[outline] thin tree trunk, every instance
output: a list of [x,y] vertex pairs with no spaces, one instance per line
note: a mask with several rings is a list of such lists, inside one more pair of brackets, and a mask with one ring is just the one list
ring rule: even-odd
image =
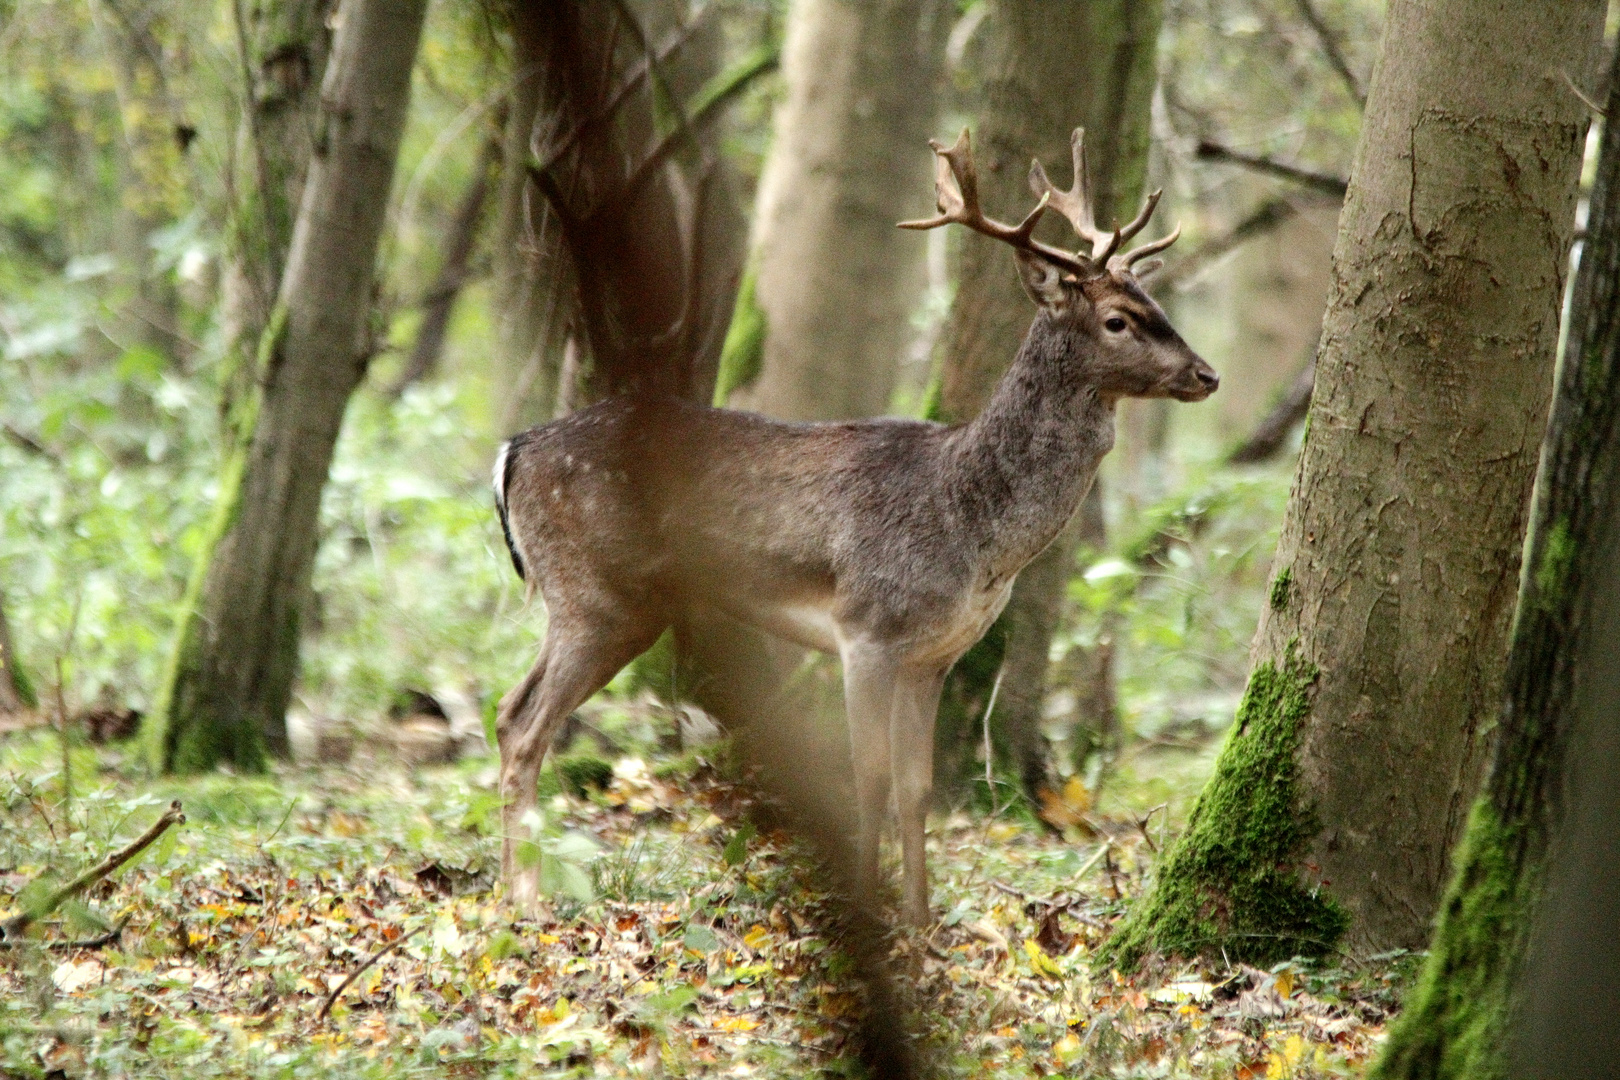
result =
[[471,259],[475,250],[492,173],[500,161],[502,142],[492,136],[485,141],[471,178],[452,219],[444,245],[445,260],[423,297],[421,321],[412,351],[403,369],[389,389],[391,395],[397,397],[411,384],[429,377],[436,369],[442,353],[454,305],[471,274]]
[[1307,437],[1274,562],[1276,578],[1254,642],[1250,684],[1222,757],[1153,893],[1120,931],[1111,955],[1122,964],[1153,950],[1259,960],[1324,951],[1347,929],[1354,949],[1421,948],[1448,877],[1448,857],[1479,783],[1486,726],[1499,703],[1526,513],[1549,392],[1586,117],[1558,71],[1581,81],[1591,70],[1605,5],[1598,0],[1509,9],[1488,0],[1392,3],[1334,261],[1334,285],[1324,326]]
[[500,433],[526,428],[551,418],[565,342],[573,319],[573,277],[555,215],[525,165],[531,160],[531,140],[542,117],[548,75],[539,45],[543,30],[537,5],[511,4],[509,8],[513,27],[514,53],[497,204],[493,260],[497,321],[495,376],[508,392],[502,414],[495,418]]
[[364,375],[370,351],[368,332],[374,265],[410,93],[410,79],[427,0],[348,0],[322,90],[323,113],[278,301],[260,347],[260,386],[250,444],[227,463],[212,537],[193,575],[150,737],[157,760],[167,770],[190,771],[227,761],[242,769],[261,767],[266,742],[277,753],[285,750],[285,711],[296,675],[300,618],[314,561],[321,494],[348,399]]
[[19,712],[34,704],[32,692],[15,651],[4,609],[4,596],[0,593],[0,715]]
[[[1424,970],[1372,1075],[1382,1080],[1492,1080],[1499,1077],[1607,1076],[1620,1055],[1614,1024],[1617,904],[1613,833],[1620,793],[1620,577],[1614,573],[1615,542],[1620,541],[1620,131],[1606,126],[1591,204],[1588,235],[1573,295],[1566,350],[1543,453],[1529,544],[1510,650],[1496,749],[1483,794],[1475,804]],[[1609,88],[1609,116],[1620,115],[1619,81]]]
[[772,148],[761,181],[756,210],[752,298],[763,321],[757,381],[736,396],[735,403],[788,419],[844,419],[887,412],[901,354],[911,333],[909,320],[926,284],[924,237],[895,230],[897,220],[927,215],[932,167],[923,148],[936,120],[938,68],[945,22],[938,0],[802,0],[791,7],[784,48],[784,74],[789,92],[776,117]]
[[332,0],[262,0],[249,10],[237,0],[232,15],[245,92],[249,97],[237,143],[235,180],[240,194],[228,229],[222,277],[221,322],[226,347],[222,408],[228,436],[245,439],[252,433],[241,429],[242,411],[251,405],[258,342],[268,322],[286,262],[314,138],[318,94],[332,41],[325,19]]
[[[1098,207],[1126,222],[1138,211],[1145,182],[1161,3],[1124,0],[1010,0],[995,6],[980,32],[988,35],[983,104],[974,137],[980,162],[980,188],[989,212],[1016,218],[1031,204],[1026,175],[1031,155],[1057,174],[1069,159],[1069,134],[1077,124],[1086,127],[1086,148]],[[936,733],[936,789],[948,796],[971,780],[972,750],[996,672],[1006,666],[992,724],[1000,734],[1000,750],[1032,796],[1047,774],[1047,748],[1039,727],[1051,642],[1062,610],[1063,590],[1081,542],[1100,550],[1104,545],[1100,495],[1095,487],[1069,527],[1021,574],[997,627],[959,663],[949,680]],[[963,239],[959,283],[944,340],[939,418],[966,422],[978,413],[1015,354],[1033,314],[1004,250],[985,239],[969,236]],[[1050,219],[1041,225],[1053,242],[1074,248],[1076,240]]]
[[170,91],[167,68],[176,58],[165,55],[163,41],[173,39],[161,4],[117,4],[102,0],[91,7],[111,57],[123,135],[117,153],[123,190],[118,209],[121,255],[120,275],[131,293],[119,310],[120,340],[144,345],[183,360],[189,350],[186,337],[179,330],[179,296],[171,275],[151,272],[151,236],[174,221],[184,205],[188,182],[187,149],[196,133]]

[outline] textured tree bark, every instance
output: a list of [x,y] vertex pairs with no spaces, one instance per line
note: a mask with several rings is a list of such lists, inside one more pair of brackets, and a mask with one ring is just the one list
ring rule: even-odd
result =
[[1448,856],[1479,783],[1484,737],[1500,696],[1526,511],[1546,412],[1586,117],[1558,71],[1582,81],[1591,70],[1605,6],[1597,0],[1511,9],[1487,0],[1404,0],[1392,4],[1340,231],[1305,445],[1274,562],[1276,578],[1253,645],[1251,684],[1217,768],[1152,895],[1119,932],[1112,956],[1127,963],[1149,950],[1184,953],[1224,949],[1233,960],[1323,951],[1348,927],[1354,949],[1421,948],[1447,879]]
[[733,398],[736,404],[788,419],[844,419],[887,412],[899,358],[910,333],[909,320],[926,284],[924,237],[895,230],[899,220],[927,215],[932,167],[925,147],[936,117],[938,69],[945,19],[938,0],[804,0],[791,6],[782,64],[789,94],[775,118],[773,143],[758,193],[753,261],[753,299],[764,322],[757,380]]
[[[1620,1057],[1612,976],[1620,955],[1613,915],[1620,901],[1613,831],[1620,809],[1620,580],[1613,572],[1615,544],[1620,540],[1620,130],[1605,130],[1553,411],[1543,450],[1527,558],[1514,625],[1495,752],[1483,793],[1474,806],[1424,970],[1372,1074],[1381,1080],[1448,1080],[1606,1075]],[[1609,116],[1620,115],[1620,81],[1609,87]]]
[[227,762],[240,769],[261,768],[266,743],[277,753],[285,750],[284,715],[296,673],[300,618],[314,560],[321,495],[348,399],[364,375],[370,352],[369,319],[374,264],[409,99],[410,78],[427,0],[352,0],[346,5],[322,89],[322,110],[281,291],[259,349],[258,390],[249,420],[252,440],[228,459],[210,543],[199,561],[184,605],[172,656],[148,738],[158,765],[169,771],[191,771]]
[[255,361],[259,339],[267,325],[286,262],[313,142],[319,91],[332,40],[325,24],[331,0],[263,0],[237,29],[248,102],[238,140],[238,160],[245,193],[226,232],[226,250],[222,278],[221,320],[226,346],[222,410],[228,433],[240,438],[250,433],[239,430],[240,411],[250,402],[255,380]]
[[[1033,203],[1026,180],[1029,157],[1039,157],[1058,183],[1065,184],[1070,132],[1078,125],[1086,127],[1086,148],[1097,206],[1128,222],[1139,208],[1146,176],[1151,98],[1156,84],[1156,48],[1163,7],[1160,2],[1020,0],[997,4],[980,32],[988,35],[982,79],[984,98],[974,138],[986,211],[1015,221]],[[998,627],[959,664],[949,680],[936,731],[936,789],[947,797],[971,779],[972,749],[996,671],[1006,666],[992,720],[1000,749],[1031,795],[1046,775],[1046,747],[1039,726],[1051,642],[1062,610],[1063,590],[1081,542],[1100,549],[1104,542],[1100,498],[1095,488],[1068,528],[1020,576]],[[978,413],[1013,357],[1030,322],[1032,309],[1001,246],[975,235],[963,238],[959,282],[943,345],[939,414],[946,421],[966,421]],[[1041,225],[1050,241],[1072,248],[1078,243],[1054,214]]]

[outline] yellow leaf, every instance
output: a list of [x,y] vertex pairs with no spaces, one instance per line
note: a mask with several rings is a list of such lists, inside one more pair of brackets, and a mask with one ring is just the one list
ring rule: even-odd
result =
[[1287,1075],[1287,1067],[1281,1055],[1274,1052],[1267,1057],[1266,1074],[1267,1080],[1281,1080]]
[[1070,1031],[1053,1045],[1053,1052],[1063,1064],[1067,1065],[1078,1056],[1081,1046],[1081,1041],[1074,1032]]
[[745,944],[752,950],[758,952],[769,937],[769,931],[765,926],[757,924],[750,928],[743,938]]
[[760,1026],[757,1021],[744,1017],[731,1017],[719,1020],[715,1025],[718,1030],[733,1032],[744,1032],[754,1030]]
[[556,944],[561,942],[560,936],[544,933],[536,935],[537,941],[543,944]]
[[1298,1033],[1289,1036],[1285,1042],[1283,1052],[1284,1058],[1290,1066],[1297,1066],[1304,1055],[1305,1044],[1303,1039]]
[[1024,939],[1023,946],[1032,968],[1036,973],[1051,978],[1062,978],[1063,974],[1062,969],[1051,959],[1034,939]]
[[1279,996],[1285,999],[1291,996],[1293,988],[1293,973],[1286,970],[1276,976],[1276,990]]
[[1070,826],[1083,824],[1084,816],[1091,808],[1091,795],[1079,777],[1071,777],[1059,792],[1044,788],[1037,792],[1041,803],[1039,815],[1046,822],[1060,829]]

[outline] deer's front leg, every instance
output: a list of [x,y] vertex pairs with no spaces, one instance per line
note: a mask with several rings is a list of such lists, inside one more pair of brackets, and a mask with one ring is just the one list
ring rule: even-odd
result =
[[879,881],[879,841],[888,806],[891,774],[890,719],[895,698],[897,664],[879,649],[853,644],[843,650],[844,679],[858,815],[857,860],[857,887],[864,896],[872,895]]
[[945,674],[944,670],[902,670],[895,692],[891,726],[892,769],[903,858],[903,888],[902,917],[912,926],[923,927],[931,923],[925,847],[925,824],[932,796],[934,727]]

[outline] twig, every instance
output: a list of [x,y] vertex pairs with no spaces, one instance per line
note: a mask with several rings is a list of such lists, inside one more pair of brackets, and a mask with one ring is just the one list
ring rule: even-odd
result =
[[999,814],[993,776],[993,752],[990,733],[990,720],[1005,670],[1005,660],[998,670],[986,708],[982,718],[983,744],[985,759],[985,776],[988,794],[992,804],[992,819]]
[[376,952],[344,979],[340,985],[330,993],[317,1015],[318,1022],[326,1019],[331,1009],[344,991],[362,974],[379,961],[422,932],[427,927],[423,926],[403,935]]
[[0,424],[0,433],[20,448],[32,455],[45,458],[58,466],[63,464],[62,457],[37,438],[26,433],[9,423]]
[[1151,850],[1155,855],[1159,853],[1159,848],[1152,839],[1147,830],[1147,826],[1154,814],[1161,810],[1167,810],[1168,803],[1162,803],[1150,809],[1145,815],[1135,821],[1136,826]]
[[1580,88],[1566,70],[1560,69],[1559,73],[1563,80],[1574,94],[1591,112],[1600,117],[1607,118],[1608,114],[1606,108],[1595,101]]
[[56,909],[61,903],[83,891],[115,871],[141,852],[172,826],[184,822],[185,818],[180,801],[176,800],[148,830],[126,847],[112,854],[96,865],[84,871],[50,895],[43,904],[22,912],[0,924],[0,941],[8,941],[17,937],[33,923]]
[[1294,427],[1304,419],[1308,411],[1314,390],[1316,351],[1313,347],[1311,357],[1301,369],[1281,399],[1256,426],[1246,440],[1228,455],[1227,464],[1252,464],[1269,460],[1280,451]]
[[1266,201],[1226,232],[1206,241],[1161,271],[1153,275],[1149,287],[1154,292],[1181,286],[1211,263],[1250,240],[1280,227],[1295,217],[1298,211],[1293,203],[1283,198],[1273,198]]
[[129,916],[125,916],[107,932],[94,938],[81,940],[49,942],[47,948],[66,950],[87,949],[99,949],[118,940],[129,921]]
[[1348,181],[1342,177],[1313,171],[1263,156],[1244,153],[1208,139],[1199,141],[1195,156],[1202,160],[1216,160],[1239,165],[1298,183],[1308,188],[1343,198],[1348,190]]
[[1315,33],[1330,64],[1340,76],[1352,98],[1364,109],[1366,102],[1366,94],[1355,74],[1350,68],[1342,51],[1337,37],[1327,25],[1310,0],[1295,0],[1296,7]]

